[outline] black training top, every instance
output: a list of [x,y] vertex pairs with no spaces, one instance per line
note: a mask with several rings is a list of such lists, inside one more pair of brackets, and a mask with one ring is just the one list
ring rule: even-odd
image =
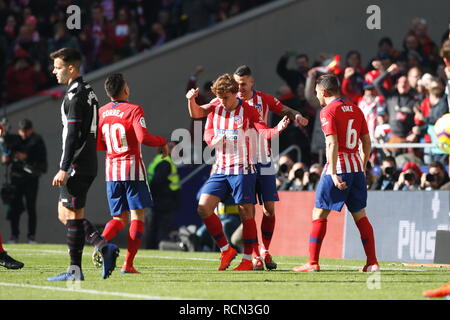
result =
[[69,86],[61,107],[62,123],[63,127],[62,138],[62,154],[60,164],[60,169],[65,171],[74,170],[77,174],[93,176],[96,176],[97,172],[96,136],[97,130],[97,117],[99,104],[96,96],[91,86],[83,81],[82,76],[71,82]]

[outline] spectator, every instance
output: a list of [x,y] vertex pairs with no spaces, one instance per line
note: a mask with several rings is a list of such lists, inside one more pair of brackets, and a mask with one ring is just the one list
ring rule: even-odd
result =
[[407,136],[410,141],[415,137],[410,138],[409,136],[414,125],[414,108],[418,105],[418,101],[415,98],[408,81],[406,75],[400,74],[397,80],[395,90],[390,91],[384,88],[382,84],[387,77],[396,74],[399,70],[397,65],[393,64],[382,74],[374,81],[374,84],[379,93],[382,95],[386,102],[387,110],[389,117],[389,122],[391,129],[391,137],[389,142],[407,142]]
[[323,171],[323,168],[321,164],[317,163],[313,164],[305,174],[304,182],[305,186],[304,190],[316,190],[319,181]]
[[91,21],[88,23],[79,36],[81,46],[82,50],[86,56],[87,64],[87,70],[90,71],[95,70],[112,63],[114,54],[114,29],[111,23],[107,22],[103,14],[103,10],[101,6],[96,3],[91,9]]
[[[8,202],[7,217],[11,225],[11,232],[10,243],[17,243],[19,235],[20,216],[25,208],[28,214],[28,232],[27,237],[28,243],[36,243],[36,237],[37,218],[36,205],[39,181],[39,177],[47,171],[47,158],[46,147],[42,137],[34,132],[32,121],[24,119],[19,122],[18,135],[11,135],[5,137],[5,139],[8,149],[3,151],[2,163],[9,165],[7,169],[11,180],[10,183],[14,186],[15,192],[9,204]],[[25,199],[25,206],[23,202]]]
[[344,77],[342,81],[341,89],[343,94],[349,98],[353,103],[357,104],[359,99],[363,95],[363,91],[364,75],[365,71],[361,64],[361,57],[359,51],[353,50],[348,52],[346,60],[346,67],[344,70]]
[[114,30],[114,38],[115,60],[120,60],[127,57],[131,56],[137,52],[137,42],[138,32],[137,25],[131,19],[129,11],[125,8],[121,8],[118,12],[117,22],[115,23]]
[[398,180],[394,185],[394,190],[405,191],[420,190],[420,181],[422,174],[422,172],[415,162],[407,162],[403,167],[398,179]]
[[276,182],[277,188],[278,190],[288,178],[289,173],[294,163],[290,156],[286,155],[282,155],[279,159],[278,164],[277,178]]
[[398,179],[400,173],[397,169],[396,161],[394,157],[389,156],[382,160],[381,169],[381,173],[375,180],[371,188],[373,190],[393,190],[395,184]]
[[37,93],[46,82],[46,78],[44,73],[40,71],[40,65],[32,60],[28,53],[23,50],[18,50],[13,61],[12,65],[8,67],[5,75],[6,89],[6,102],[11,103],[31,96]]
[[292,165],[291,171],[290,169],[288,176],[278,190],[283,191],[299,191],[304,190],[305,186],[304,182],[305,170],[305,166],[302,162],[297,162]]
[[63,23],[57,23],[54,27],[54,36],[48,40],[48,52],[54,52],[62,48],[73,48],[79,50],[79,44],[77,38],[69,34],[67,31],[66,25]]
[[[309,68],[309,57],[305,54],[298,54],[295,52],[286,52],[279,60],[277,66],[277,73],[286,83],[290,87],[292,92],[296,92],[299,84],[304,82],[305,84]],[[287,66],[290,57],[295,56],[296,69],[288,69]]]
[[[281,103],[299,112],[303,115],[308,118],[308,125],[305,127],[301,126],[297,126],[292,122],[280,137],[280,152],[293,145],[297,145],[300,149],[302,155],[298,155],[296,151],[294,150],[289,153],[289,156],[297,161],[301,161],[307,165],[311,164],[311,152],[310,145],[313,122],[315,114],[315,109],[310,106],[305,99],[304,90],[304,83],[299,83],[297,92],[293,93],[288,85],[282,85],[277,91],[277,97]],[[272,126],[275,126],[283,117],[272,113],[272,118],[271,120]]]
[[444,186],[444,185],[450,181],[449,176],[444,166],[441,162],[437,161],[433,161],[428,167],[428,173],[423,173],[421,176],[420,187],[424,190],[437,190]]

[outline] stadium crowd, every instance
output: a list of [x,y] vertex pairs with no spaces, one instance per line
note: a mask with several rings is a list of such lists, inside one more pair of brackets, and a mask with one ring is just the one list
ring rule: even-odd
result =
[[[297,145],[301,151],[301,158],[293,151],[278,160],[278,190],[314,190],[323,168],[324,160],[324,140],[318,117],[320,106],[315,97],[315,79],[323,73],[333,73],[340,78],[342,95],[361,108],[367,120],[372,144],[391,143],[424,143],[437,142],[433,126],[441,116],[449,112],[446,85],[450,75],[441,57],[443,51],[450,53],[449,31],[442,34],[441,43],[436,44],[429,35],[426,21],[421,18],[414,18],[406,31],[401,49],[397,49],[389,37],[381,38],[378,43],[378,50],[365,67],[360,53],[356,50],[349,51],[341,62],[339,55],[331,56],[320,55],[314,62],[305,54],[287,52],[279,59],[276,69],[277,73],[286,83],[277,90],[277,96],[281,102],[301,112],[311,120],[307,128],[299,128],[292,125],[280,137],[280,151],[291,145]],[[368,188],[376,190],[415,190],[448,189],[449,177],[445,167],[448,163],[448,155],[437,148],[374,148],[367,173]],[[294,57],[296,69],[287,68],[290,57]],[[276,124],[280,118],[274,115],[272,125]]]
[[[0,0],[0,75],[0,106],[7,104],[41,93],[56,85],[48,60],[49,53],[64,47],[75,48],[81,50],[84,62],[82,68],[83,72],[92,71],[143,51],[152,49],[183,35],[208,27],[250,9],[273,0],[154,0],[150,1],[138,0],[100,0],[96,2],[84,0]],[[81,10],[81,29],[69,30],[66,26],[67,18],[71,15],[66,12],[69,5],[78,5]]]

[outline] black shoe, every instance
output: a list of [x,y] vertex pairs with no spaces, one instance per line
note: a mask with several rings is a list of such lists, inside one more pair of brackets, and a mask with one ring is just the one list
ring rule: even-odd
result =
[[3,252],[1,253],[0,254],[0,266],[2,266],[8,269],[20,269],[25,265],[21,262],[17,261],[8,255],[7,252]]

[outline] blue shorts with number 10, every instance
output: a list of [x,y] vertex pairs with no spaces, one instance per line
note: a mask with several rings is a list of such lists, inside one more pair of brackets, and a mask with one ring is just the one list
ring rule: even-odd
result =
[[346,183],[347,187],[344,191],[339,189],[334,185],[330,174],[323,174],[316,189],[315,207],[318,208],[336,211],[340,212],[344,204],[345,204],[351,213],[355,213],[365,208],[367,201],[367,186],[365,177],[363,172],[355,172],[351,173],[337,174]]
[[150,191],[146,181],[107,181],[106,185],[108,202],[111,216],[116,216],[126,211],[132,210],[143,209],[153,206],[153,203]]

